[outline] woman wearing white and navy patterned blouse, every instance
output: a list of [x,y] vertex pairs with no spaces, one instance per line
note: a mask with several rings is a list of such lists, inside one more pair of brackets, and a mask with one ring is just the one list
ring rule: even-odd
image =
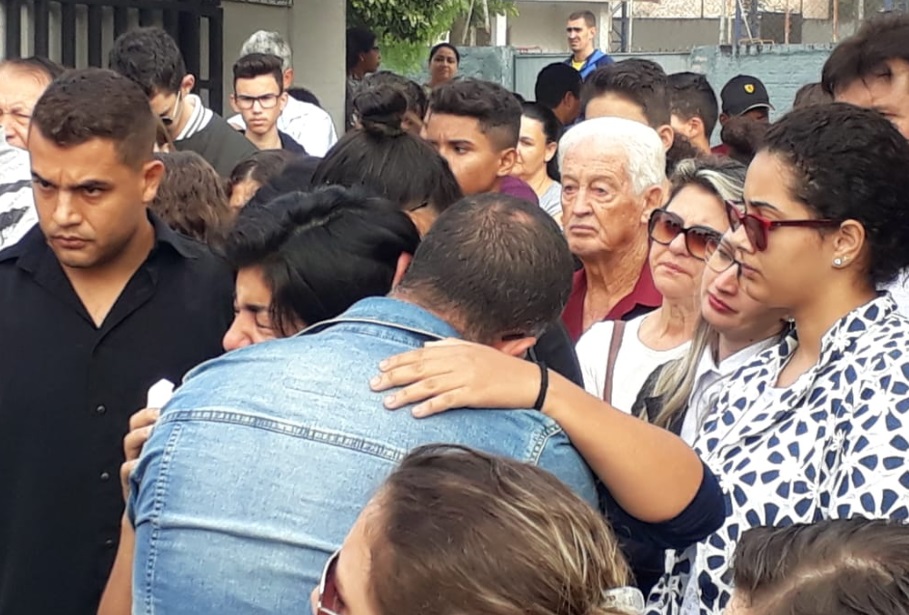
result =
[[651,613],[719,613],[728,603],[731,589],[730,558],[741,535],[750,527],[799,523],[854,516],[906,519],[909,497],[909,321],[897,314],[893,299],[874,290],[909,264],[909,144],[886,119],[874,112],[840,104],[796,110],[772,127],[763,148],[748,169],[744,203],[729,206],[734,242],[739,245],[743,286],[749,295],[772,307],[785,309],[795,320],[796,332],[740,370],[726,388],[695,442],[696,451],[719,477],[726,493],[727,518],[722,529],[676,556],[673,567],[651,595]]

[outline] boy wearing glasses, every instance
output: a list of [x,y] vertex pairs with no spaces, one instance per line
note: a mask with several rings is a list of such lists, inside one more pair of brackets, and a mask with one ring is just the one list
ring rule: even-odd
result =
[[190,150],[199,154],[216,169],[221,176],[228,177],[236,165],[256,152],[255,147],[220,116],[204,106],[202,99],[191,92],[195,84],[195,77],[187,72],[182,55],[175,41],[162,28],[150,27],[129,31],[117,38],[109,55],[109,67],[137,83],[144,91],[154,114],[163,122],[178,151]]
[[233,65],[234,92],[231,96],[231,104],[234,110],[242,116],[245,126],[246,137],[260,150],[272,150],[281,149],[298,154],[306,154],[305,149],[290,136],[278,130],[277,122],[288,101],[288,95],[283,86],[283,66],[281,58],[275,55],[258,53],[252,53],[241,58]]

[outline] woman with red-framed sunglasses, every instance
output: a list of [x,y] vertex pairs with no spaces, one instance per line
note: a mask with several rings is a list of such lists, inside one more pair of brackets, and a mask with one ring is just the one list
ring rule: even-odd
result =
[[319,586],[311,595],[312,615],[456,615],[465,613],[561,615],[637,615],[644,612],[644,596],[629,585],[629,572],[612,530],[600,515],[551,474],[535,466],[457,446],[427,445],[413,450],[393,472],[361,514],[339,550],[327,560]]
[[757,302],[786,312],[794,321],[795,331],[740,369],[720,394],[695,443],[695,449],[730,490],[728,515],[722,529],[680,555],[651,599],[654,613],[718,612],[728,605],[732,580],[728,557],[743,532],[754,526],[802,523],[854,516],[906,519],[909,515],[904,493],[909,482],[909,444],[904,436],[909,425],[909,324],[890,297],[877,291],[909,265],[909,213],[905,200],[909,190],[909,144],[885,118],[871,111],[840,104],[797,109],[772,127],[748,171],[743,202],[727,204],[735,253],[717,249],[708,261],[708,267],[737,272],[743,290]]

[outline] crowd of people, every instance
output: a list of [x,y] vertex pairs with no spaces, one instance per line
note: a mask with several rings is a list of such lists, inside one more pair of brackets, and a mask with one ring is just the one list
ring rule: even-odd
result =
[[379,615],[410,613],[519,615],[897,615],[909,612],[909,305],[903,285],[909,259],[909,16],[876,16],[833,50],[818,81],[800,89],[791,111],[771,124],[771,95],[757,76],[738,75],[716,91],[701,73],[669,74],[649,59],[615,60],[596,48],[596,18],[580,11],[566,20],[571,56],[540,71],[531,102],[492,82],[458,76],[461,52],[448,42],[429,49],[425,85],[382,69],[376,34],[357,27],[347,32],[347,102],[341,138],[314,94],[295,84],[291,49],[276,32],[257,32],[245,42],[233,69],[230,119],[205,107],[175,41],[162,28],[135,28],[113,42],[108,68],[68,69],[39,57],[0,61],[0,491],[0,615],[116,615],[128,613]]

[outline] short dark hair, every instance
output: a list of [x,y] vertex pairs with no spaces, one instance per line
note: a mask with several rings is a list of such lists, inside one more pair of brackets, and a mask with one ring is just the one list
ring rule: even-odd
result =
[[7,67],[11,67],[38,75],[50,82],[64,73],[65,69],[59,64],[43,56],[32,56],[24,58],[10,58],[0,62],[0,68]]
[[833,96],[825,91],[821,83],[810,83],[803,86],[797,91],[793,104],[793,109],[820,104],[825,104],[833,102]]
[[227,239],[226,252],[228,259],[236,269],[254,266],[260,267],[265,281],[272,293],[270,315],[275,328],[284,335],[294,334],[296,323],[311,324],[338,316],[357,301],[370,296],[385,296],[391,288],[400,255],[415,252],[419,243],[419,234],[410,219],[388,200],[334,185],[308,193],[297,192],[284,195],[264,205],[248,205],[240,211],[235,224]]
[[105,139],[113,142],[123,163],[136,168],[151,159],[156,138],[156,120],[141,89],[134,82],[110,70],[93,68],[67,72],[52,82],[35,106],[31,120],[31,130],[38,130],[43,137],[64,148],[80,145],[92,139]]
[[165,173],[150,208],[171,228],[216,248],[221,247],[232,217],[222,179],[211,165],[193,150],[154,154],[156,158],[165,164]]
[[589,28],[596,27],[597,23],[594,13],[588,10],[584,10],[582,11],[576,11],[571,13],[568,18],[568,21],[574,21],[578,20],[583,19]]
[[692,72],[680,72],[668,75],[668,83],[671,113],[686,121],[696,117],[700,118],[705,128],[705,135],[709,138],[715,128],[719,114],[719,108],[716,94],[705,75]]
[[866,267],[868,280],[875,286],[892,281],[909,263],[909,215],[904,201],[909,191],[909,143],[888,120],[875,111],[839,103],[798,108],[773,125],[766,134],[763,149],[780,157],[791,169],[793,180],[790,190],[795,197],[806,204],[820,218],[842,221],[850,219],[858,221],[864,227],[868,252]]
[[285,150],[261,150],[243,160],[235,166],[230,175],[227,183],[228,197],[236,185],[247,180],[251,180],[263,186],[281,173],[294,158],[294,154]]
[[474,118],[479,122],[480,129],[500,151],[517,146],[520,130],[521,107],[514,95],[502,86],[488,81],[467,78],[450,81],[434,89],[430,96],[429,109],[431,113],[435,113]]
[[824,65],[821,82],[825,90],[831,95],[859,80],[863,79],[882,67],[888,60],[897,59],[909,62],[909,14],[885,14],[868,19],[854,35],[841,42],[830,55]]
[[641,107],[642,111],[650,126],[655,129],[671,123],[668,77],[660,65],[653,61],[639,58],[631,58],[596,69],[586,80],[582,90],[582,104],[585,109],[592,99],[607,93],[614,93]]
[[233,66],[233,81],[235,90],[237,80],[242,79],[251,79],[265,75],[271,75],[275,80],[279,89],[279,93],[283,93],[283,61],[279,56],[272,54],[252,53],[239,58]]
[[579,72],[569,65],[560,62],[547,65],[538,74],[535,85],[535,100],[551,109],[555,109],[569,92],[579,99],[581,94],[582,79]]
[[317,96],[310,90],[304,87],[298,86],[296,87],[292,87],[287,89],[288,94],[294,99],[311,104],[321,108],[321,103]]
[[321,162],[320,158],[307,155],[299,155],[292,158],[280,172],[262,185],[252,198],[247,205],[264,204],[274,200],[283,195],[296,192],[307,192],[312,190],[312,178],[317,167]]
[[553,219],[535,204],[503,194],[492,193],[469,197],[460,201],[439,217],[426,236],[398,288],[400,293],[418,297],[424,307],[453,315],[451,324],[470,340],[488,344],[506,334],[538,335],[559,317],[570,293],[574,263],[565,239]]
[[362,87],[366,88],[383,85],[389,85],[398,89],[402,92],[407,101],[407,111],[413,112],[422,120],[425,115],[428,104],[428,99],[424,90],[419,84],[414,81],[403,76],[390,71],[381,70],[369,75],[364,78]]
[[351,27],[346,32],[346,67],[348,72],[358,64],[360,54],[370,52],[375,46],[377,37],[373,32],[365,28],[359,27]]
[[126,32],[117,38],[109,54],[109,67],[137,83],[149,98],[159,93],[174,94],[180,90],[181,83],[187,72],[183,57],[174,39],[163,29],[156,27],[147,27]]
[[460,54],[457,48],[453,45],[444,41],[443,43],[439,43],[432,47],[429,54],[429,60],[431,61],[439,50],[445,48],[449,49],[453,52],[456,57],[456,62],[459,64],[461,60]]
[[830,615],[834,614],[889,615],[904,613],[909,602],[909,527],[896,520],[854,518],[824,520],[811,524],[797,524],[784,527],[757,527],[745,532],[735,549],[733,572],[737,598],[744,601],[756,615]]
[[[543,130],[547,143],[558,143],[561,136],[562,129],[562,125],[551,109],[537,102],[525,102],[522,106],[522,115],[542,123]],[[558,165],[558,157],[556,154],[547,164],[547,174],[554,181],[560,181],[560,175]]]
[[426,205],[440,213],[461,198],[461,190],[445,159],[423,140],[404,131],[400,125],[408,104],[402,92],[389,84],[367,88],[358,94],[354,102],[362,127],[347,132],[337,144],[331,148],[317,168],[313,178],[313,185],[336,184],[350,187],[364,186],[396,203],[403,209],[415,209]]

